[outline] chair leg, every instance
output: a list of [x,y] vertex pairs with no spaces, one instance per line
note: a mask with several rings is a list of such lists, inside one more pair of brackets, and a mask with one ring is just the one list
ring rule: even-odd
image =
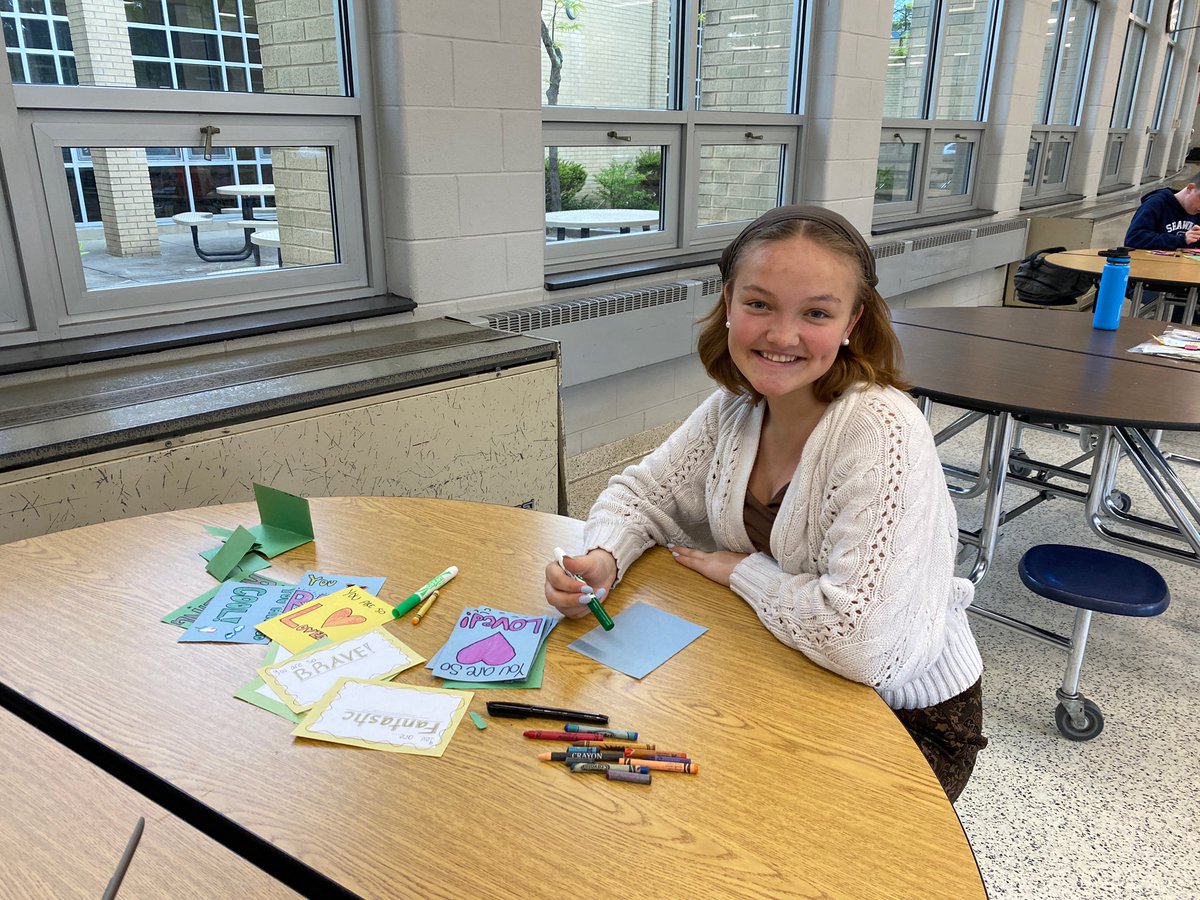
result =
[[1084,710],[1084,699],[1078,692],[1081,671],[1085,653],[1092,611],[1085,609],[1077,609],[1062,686],[1056,691],[1056,695],[1066,709],[1073,723],[1081,729],[1085,723]]

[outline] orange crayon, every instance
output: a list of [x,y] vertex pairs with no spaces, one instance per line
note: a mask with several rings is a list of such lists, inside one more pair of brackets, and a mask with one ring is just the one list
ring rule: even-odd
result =
[[637,758],[637,765],[648,768],[654,771],[670,772],[690,774],[698,774],[698,763],[694,762],[683,763]]

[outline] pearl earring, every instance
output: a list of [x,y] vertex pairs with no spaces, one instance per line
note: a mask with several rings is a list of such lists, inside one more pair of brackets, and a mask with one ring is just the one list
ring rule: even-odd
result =
[[848,337],[844,338],[842,342],[842,346],[849,346],[850,341]]
[[731,328],[731,324],[729,320],[726,320],[725,325],[727,329]]

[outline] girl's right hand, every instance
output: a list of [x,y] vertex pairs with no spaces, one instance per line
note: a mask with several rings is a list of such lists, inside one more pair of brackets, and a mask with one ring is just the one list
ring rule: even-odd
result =
[[586,583],[581,583],[570,576],[555,562],[549,563],[546,568],[545,592],[548,603],[568,618],[579,618],[589,614],[588,602],[594,589],[595,597],[602,601],[610,591],[616,579],[617,569],[615,558],[608,551],[597,548],[582,556],[573,557],[563,556],[564,565],[569,571],[584,578]]

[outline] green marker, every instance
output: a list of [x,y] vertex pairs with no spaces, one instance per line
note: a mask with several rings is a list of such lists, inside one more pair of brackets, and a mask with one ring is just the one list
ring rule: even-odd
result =
[[[590,598],[587,603],[588,607],[605,631],[611,631],[614,627],[614,622],[604,609],[599,600],[588,585],[587,594]],[[580,575],[569,572],[565,566],[564,561],[565,552],[559,547],[555,547],[554,552],[556,560],[565,573],[586,586],[586,581]]]
[[439,589],[459,573],[457,566],[451,566],[420,588],[392,610],[393,618],[399,618],[404,616],[429,597],[432,592]]

